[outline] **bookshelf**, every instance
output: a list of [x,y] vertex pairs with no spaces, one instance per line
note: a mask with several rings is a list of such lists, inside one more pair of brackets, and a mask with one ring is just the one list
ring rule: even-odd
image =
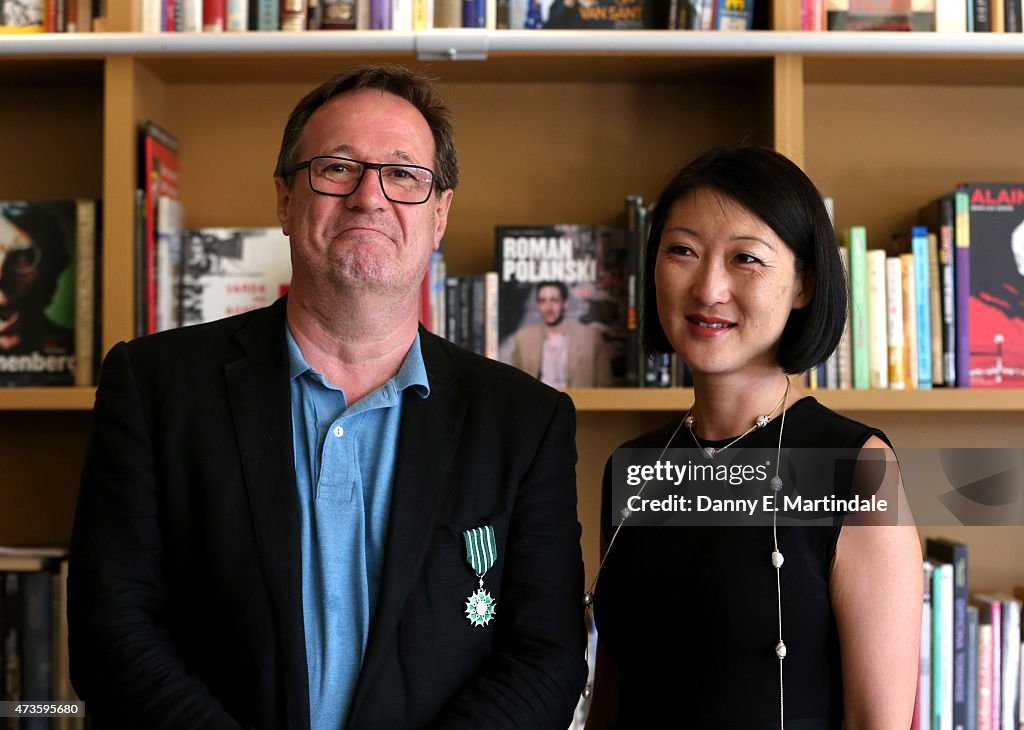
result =
[[[679,163],[709,145],[746,140],[770,144],[797,160],[837,204],[837,225],[865,224],[870,234],[907,227],[921,206],[967,176],[980,180],[1022,179],[1024,152],[1024,36],[759,32],[735,34],[661,31],[595,32],[446,30],[416,33],[268,33],[147,36],[131,33],[9,37],[0,41],[0,138],[10,141],[0,173],[0,199],[93,197],[103,199],[103,349],[131,335],[136,128],[148,118],[173,131],[181,141],[182,198],[188,226],[276,225],[271,173],[284,120],[294,102],[317,82],[349,66],[366,62],[399,62],[436,76],[454,110],[463,173],[445,242],[449,270],[457,275],[491,268],[495,224],[578,222],[615,224],[627,193],[652,198]],[[65,543],[69,535],[80,467],[91,417],[92,389],[0,390],[0,544]],[[1024,391],[937,391],[927,392],[819,392],[824,404],[884,429],[898,446],[1019,446],[1024,440]],[[690,403],[690,391],[621,390],[577,391],[580,510],[588,575],[596,568],[600,478],[606,456],[624,439],[673,418]],[[970,542],[972,583],[978,588],[1007,587],[1024,580],[1015,556],[1024,551],[1024,528],[922,529],[923,534],[944,534]],[[132,28],[132,3],[112,3],[109,29]],[[775,27],[798,27],[788,3],[777,3]]]

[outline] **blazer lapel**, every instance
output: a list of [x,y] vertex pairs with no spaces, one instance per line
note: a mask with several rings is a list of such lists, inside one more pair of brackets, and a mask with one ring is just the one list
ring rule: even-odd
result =
[[397,625],[425,555],[437,518],[438,505],[448,487],[449,475],[458,444],[465,404],[457,398],[453,381],[458,375],[437,337],[421,329],[421,346],[431,394],[425,399],[408,389],[403,399],[403,407],[380,592],[361,671],[349,715],[351,722],[371,688],[375,672],[393,649]]
[[281,299],[271,307],[254,315],[235,336],[246,354],[225,368],[228,392],[259,553],[278,629],[277,642],[283,654],[282,674],[287,684],[284,697],[289,728],[309,728],[308,686],[303,623],[301,611],[301,564],[300,527],[294,470],[290,392],[285,341],[285,300]]

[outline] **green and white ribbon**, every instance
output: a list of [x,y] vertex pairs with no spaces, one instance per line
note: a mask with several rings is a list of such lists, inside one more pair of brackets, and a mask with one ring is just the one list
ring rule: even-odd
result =
[[495,563],[497,551],[494,536],[493,526],[488,525],[463,531],[466,548],[466,554],[467,560],[477,576],[482,577]]

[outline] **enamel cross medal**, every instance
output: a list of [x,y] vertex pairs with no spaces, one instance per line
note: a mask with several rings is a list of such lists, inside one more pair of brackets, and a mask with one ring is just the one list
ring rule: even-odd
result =
[[465,540],[467,561],[479,580],[478,589],[468,597],[465,610],[468,619],[474,627],[485,627],[496,615],[496,601],[484,588],[483,577],[496,560],[496,550],[493,527],[489,525],[464,531],[463,535]]

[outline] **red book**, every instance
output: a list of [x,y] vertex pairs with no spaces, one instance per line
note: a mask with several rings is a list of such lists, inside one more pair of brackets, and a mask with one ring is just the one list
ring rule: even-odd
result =
[[227,13],[226,0],[203,0],[203,32],[224,32],[226,27],[226,19]]
[[142,164],[140,184],[144,191],[145,216],[146,220],[144,248],[143,275],[145,299],[145,323],[144,332],[148,334],[157,331],[157,281],[156,256],[157,204],[160,197],[167,197],[178,201],[178,140],[151,120],[143,124],[141,160]]

